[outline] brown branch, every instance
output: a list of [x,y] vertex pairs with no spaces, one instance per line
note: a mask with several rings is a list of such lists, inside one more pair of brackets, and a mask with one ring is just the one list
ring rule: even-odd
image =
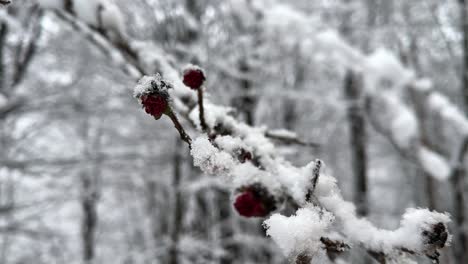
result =
[[198,101],[199,111],[199,115],[200,123],[201,127],[204,132],[209,133],[209,128],[206,122],[204,111],[203,94],[203,87],[201,87],[197,89]]
[[301,254],[300,254],[296,257],[295,264],[310,264],[312,260],[312,257],[307,254],[303,253]]
[[173,111],[171,109],[167,115],[169,116],[175,127],[179,133],[182,140],[188,144],[190,149],[191,149],[191,146],[192,140],[188,134],[185,131],[183,127],[180,123],[177,117]]
[[5,5],[7,5],[11,3],[11,1],[9,0],[0,0],[0,4]]
[[350,249],[350,246],[342,241],[334,240],[328,238],[322,237],[320,240],[324,246],[327,253],[328,258],[332,261],[333,261],[342,253]]
[[[128,44],[123,44],[116,43],[111,40],[105,35],[92,27],[88,26],[83,27],[76,18],[68,14],[61,14],[59,11],[57,14],[66,21],[70,23],[73,27],[79,31],[85,31],[85,33],[90,33],[88,38],[108,55],[110,55],[115,50],[119,51],[126,60],[126,64],[130,65],[137,69],[139,74],[145,74],[144,68],[142,67],[143,63],[139,59],[136,52],[134,52]],[[324,238],[321,240],[328,252],[341,252],[350,247],[343,242],[335,241]],[[177,129],[182,139],[191,146],[191,139],[187,134],[180,123],[175,114],[171,112],[169,116]],[[216,134],[221,135],[233,134],[232,128],[226,127],[226,124],[218,123],[214,128]],[[285,138],[267,132],[265,136],[271,138],[280,140]],[[305,143],[297,139],[287,137],[286,141],[306,145]],[[182,102],[187,105],[196,104],[194,101]],[[410,253],[410,250],[399,249],[401,252]],[[262,168],[262,164],[258,164],[258,168]],[[303,259],[306,261],[306,257],[301,257],[300,260]],[[129,73],[128,68],[125,68],[126,72]],[[436,255],[435,253],[430,255],[432,257]],[[360,246],[366,248],[365,244]],[[96,38],[96,34],[101,38]],[[441,249],[441,246],[436,247]]]
[[300,139],[297,137],[286,136],[275,134],[275,133],[271,131],[267,131],[266,133],[265,131],[265,137],[276,140],[280,141],[281,143],[288,144],[293,144],[307,147],[318,148],[320,147],[320,144],[312,142],[308,142]]
[[16,86],[22,81],[35,53],[36,53],[37,49],[36,43],[40,37],[42,33],[42,29],[40,21],[42,17],[42,11],[37,5],[32,8],[30,16],[31,18],[29,22],[31,26],[30,32],[30,36],[27,43],[23,42],[19,44],[17,51],[12,80],[12,86]]
[[[73,15],[75,14],[60,10],[54,10],[57,17],[71,26],[75,30],[84,34],[87,39],[97,47],[105,54],[109,57],[113,57],[115,52],[122,57],[125,63],[121,65],[124,72],[130,76],[139,78],[143,75],[148,74],[144,69],[143,64],[139,62],[138,53],[127,43],[115,43],[111,40],[102,32],[97,29],[82,22]],[[135,70],[139,76],[135,76]]]
[[313,196],[313,192],[314,192],[320,175],[320,171],[322,166],[322,161],[318,159],[315,160],[315,165],[313,169],[313,172],[312,185],[308,192],[306,196],[306,200],[307,202],[311,202]]

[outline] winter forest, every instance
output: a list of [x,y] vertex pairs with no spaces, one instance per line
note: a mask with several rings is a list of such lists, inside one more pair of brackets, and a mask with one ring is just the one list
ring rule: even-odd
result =
[[465,202],[468,187],[468,0],[37,0],[0,0],[0,264],[287,264],[406,264],[423,263],[468,264],[468,222]]

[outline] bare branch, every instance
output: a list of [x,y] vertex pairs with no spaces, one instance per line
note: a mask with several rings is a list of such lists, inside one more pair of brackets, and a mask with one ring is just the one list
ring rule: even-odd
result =
[[272,139],[277,140],[284,144],[293,144],[298,145],[315,148],[319,148],[320,144],[313,142],[308,142],[303,140],[296,136],[279,134],[274,131],[269,131],[265,132],[265,137]]

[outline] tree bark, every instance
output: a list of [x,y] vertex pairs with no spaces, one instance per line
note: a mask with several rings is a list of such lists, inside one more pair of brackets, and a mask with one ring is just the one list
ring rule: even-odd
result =
[[4,49],[6,37],[8,29],[8,27],[6,23],[0,23],[0,95],[6,96],[5,91],[6,87],[5,86],[5,79],[4,60]]
[[97,199],[96,195],[94,192],[94,187],[91,179],[87,173],[83,173],[82,178],[83,196],[81,204],[82,208],[83,215],[82,222],[82,233],[83,253],[83,257],[84,263],[92,263],[95,256],[95,232],[97,225],[96,198]]
[[82,128],[83,138],[85,146],[84,155],[85,160],[88,160],[91,167],[83,169],[81,173],[82,195],[81,205],[82,209],[82,223],[81,225],[82,239],[83,257],[84,263],[93,263],[95,256],[95,252],[96,244],[95,239],[98,222],[97,204],[99,196],[98,189],[98,180],[100,172],[100,160],[98,156],[99,154],[101,135],[101,131],[97,131],[98,134],[93,138],[89,137],[90,130],[89,121],[86,117]]
[[367,161],[366,146],[367,142],[366,137],[366,126],[362,102],[362,81],[361,76],[350,70],[346,73],[344,85],[344,92],[349,103],[348,114],[350,140],[352,168],[354,179],[354,201],[357,207],[357,211],[359,215],[364,216],[368,214],[367,188]]
[[[451,182],[453,190],[454,215],[456,227],[457,229],[455,233],[454,246],[456,259],[457,263],[463,263],[468,257],[468,250],[466,238],[465,224],[464,189],[464,180],[466,173],[464,169],[462,169],[463,163],[451,179]],[[459,0],[460,6],[460,16],[462,31],[462,48],[463,52],[462,75],[462,91],[464,100],[465,114],[468,117],[468,5],[466,0]]]
[[174,152],[173,165],[173,181],[174,203],[173,213],[172,220],[173,225],[171,231],[170,238],[171,236],[171,246],[169,252],[169,264],[179,264],[179,246],[180,234],[182,230],[183,210],[183,199],[180,187],[181,183],[182,173],[182,157],[181,153],[182,145],[182,141],[176,138],[176,143]]

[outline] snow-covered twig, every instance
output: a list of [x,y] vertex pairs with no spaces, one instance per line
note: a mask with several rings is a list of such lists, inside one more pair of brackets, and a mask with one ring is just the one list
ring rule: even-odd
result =
[[[216,137],[209,139],[203,135],[193,139],[191,152],[194,159],[194,164],[200,167],[205,173],[225,177],[226,182],[233,186],[237,196],[235,206],[239,213],[250,216],[266,216],[283,202],[289,198],[301,207],[294,216],[288,217],[274,214],[264,222],[270,236],[284,250],[285,254],[293,256],[303,254],[313,257],[316,253],[322,251],[325,243],[331,241],[332,229],[337,229],[347,244],[363,247],[369,252],[378,252],[386,258],[398,258],[401,253],[417,254],[433,256],[437,255],[437,250],[444,247],[449,239],[447,225],[450,220],[448,216],[422,209],[408,210],[403,217],[400,227],[393,231],[379,229],[365,219],[357,216],[354,205],[343,199],[337,186],[335,178],[321,173],[315,176],[312,168],[319,167],[315,161],[303,167],[295,167],[278,155],[274,145],[265,135],[267,129],[250,126],[235,119],[228,108],[205,101],[204,105],[206,126],[215,133]],[[130,65],[137,71],[130,71],[125,67],[127,73],[134,77],[154,73],[147,71],[138,50],[126,51],[132,45],[119,43],[85,25],[68,13],[63,18],[74,25],[77,30],[88,32],[87,36],[107,54],[112,56],[117,50],[123,65]],[[190,123],[198,124],[200,111],[196,107],[196,96],[182,86],[178,69],[163,58],[158,58],[162,75],[175,87],[170,93],[174,110],[186,113]],[[318,202],[316,206],[307,202],[307,194],[311,188]],[[250,158],[238,159],[241,152],[250,153]]]
[[271,130],[265,132],[265,136],[268,138],[276,140],[284,144],[293,144],[307,147],[318,148],[319,148],[321,144],[313,142],[305,141],[301,139],[294,133],[287,131],[290,133],[283,133],[283,131]]

